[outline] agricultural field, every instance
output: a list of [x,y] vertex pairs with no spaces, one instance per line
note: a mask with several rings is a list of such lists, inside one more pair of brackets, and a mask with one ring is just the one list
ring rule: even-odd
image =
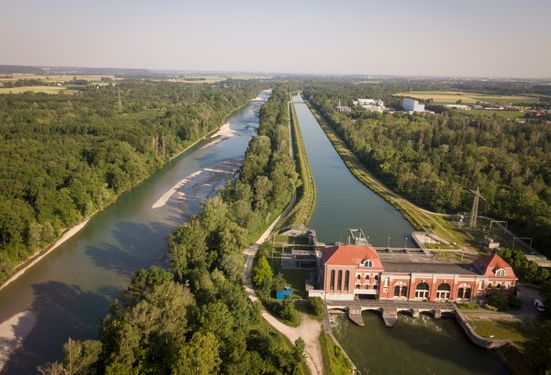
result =
[[0,87],[0,94],[20,94],[26,92],[40,93],[53,94],[65,93],[66,94],[71,94],[75,92],[74,90],[67,89],[67,87],[61,86],[21,86],[19,87]]
[[15,74],[10,74],[0,75],[0,82],[14,82],[18,80],[40,80],[46,84],[52,84],[61,83],[74,80],[75,79],[80,80],[84,80],[90,82],[99,82],[103,78],[109,78],[113,80],[119,80],[113,75],[87,75],[55,74],[51,75],[43,74],[14,73]]
[[494,115],[501,118],[512,119],[523,118],[525,114],[524,112],[520,111],[495,110],[494,110],[475,109],[471,110],[453,110],[463,113],[471,115],[477,115],[493,117]]
[[445,104],[455,104],[459,99],[464,104],[474,104],[478,102],[482,103],[508,105],[518,103],[536,103],[538,98],[531,96],[516,96],[494,95],[490,95],[478,93],[443,91],[411,91],[409,92],[402,92],[394,94],[396,96],[401,96],[410,97],[421,100],[425,100],[432,99],[434,103]]

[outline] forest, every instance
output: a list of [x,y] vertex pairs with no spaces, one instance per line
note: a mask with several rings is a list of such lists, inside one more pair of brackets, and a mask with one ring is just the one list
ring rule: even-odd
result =
[[86,87],[75,93],[54,95],[31,93],[12,95],[0,95],[0,284],[12,273],[15,267],[30,256],[52,244],[64,231],[115,200],[119,195],[147,177],[192,143],[219,126],[227,115],[256,94],[260,87],[256,81],[229,81],[216,84],[190,84],[136,80],[124,80],[113,84]]
[[328,122],[367,168],[393,190],[421,206],[438,212],[451,212],[468,211],[473,199],[470,191],[478,186],[486,200],[481,204],[481,214],[508,221],[510,226],[518,235],[533,237],[535,247],[550,256],[551,240],[551,130],[548,126],[535,124],[525,125],[501,118],[467,115],[451,111],[439,114],[415,115],[399,112],[382,114],[363,111],[353,111],[348,114],[338,113],[333,109],[339,100],[346,103],[357,97],[389,98],[394,86],[387,88],[382,85],[352,85],[334,82],[322,84],[311,84],[305,88],[304,95]]
[[268,327],[259,315],[259,306],[249,301],[242,284],[244,265],[243,252],[282,210],[287,205],[298,180],[294,162],[289,155],[289,139],[286,90],[279,87],[261,111],[259,133],[249,144],[240,176],[225,187],[217,196],[206,202],[201,213],[179,228],[170,238],[171,269],[166,271],[155,267],[138,271],[126,291],[112,306],[108,315],[101,324],[98,340],[77,341],[69,340],[65,346],[65,359],[42,368],[42,373],[51,374],[71,370],[71,374],[127,374],[144,373],[167,374],[304,374],[304,342],[299,339],[293,347],[281,336]]

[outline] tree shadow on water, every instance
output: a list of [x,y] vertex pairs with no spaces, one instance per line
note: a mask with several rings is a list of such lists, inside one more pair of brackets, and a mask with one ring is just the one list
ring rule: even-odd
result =
[[104,242],[97,244],[89,245],[86,249],[86,254],[92,259],[96,266],[114,271],[128,279],[132,277],[136,270],[143,268],[148,268],[154,265],[162,265],[168,251],[167,243],[169,234],[174,230],[172,226],[157,222],[149,224],[126,222],[120,222],[113,230],[113,234],[116,240],[112,242]]
[[22,344],[12,355],[2,371],[2,375],[21,374],[36,374],[36,367],[50,361],[61,360],[63,353],[63,345],[69,337],[76,339],[96,338],[98,325],[105,314],[112,299],[116,292],[114,288],[104,288],[97,292],[85,292],[77,286],[54,281],[47,282],[33,285],[35,299],[30,309],[33,313],[34,326],[28,335],[22,340]]

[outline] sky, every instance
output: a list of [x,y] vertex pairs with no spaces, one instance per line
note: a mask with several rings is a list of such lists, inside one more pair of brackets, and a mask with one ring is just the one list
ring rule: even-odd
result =
[[551,1],[547,0],[362,0],[293,0],[262,1],[154,0],[0,0],[0,64],[19,65],[100,67],[284,73],[507,77],[551,77]]

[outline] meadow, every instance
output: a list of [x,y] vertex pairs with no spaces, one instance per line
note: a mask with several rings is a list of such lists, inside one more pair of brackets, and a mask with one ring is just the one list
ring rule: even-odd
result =
[[455,104],[459,99],[464,104],[487,103],[492,104],[507,105],[519,103],[534,103],[538,101],[536,97],[524,96],[489,95],[480,93],[445,91],[411,91],[409,92],[400,92],[393,95],[398,96],[410,97],[421,100],[425,100],[432,99],[434,103],[445,104]]
[[73,90],[68,90],[67,87],[61,86],[21,86],[19,87],[0,87],[0,94],[19,94],[27,92],[40,93],[53,94],[57,94],[61,93],[70,94],[76,92]]

